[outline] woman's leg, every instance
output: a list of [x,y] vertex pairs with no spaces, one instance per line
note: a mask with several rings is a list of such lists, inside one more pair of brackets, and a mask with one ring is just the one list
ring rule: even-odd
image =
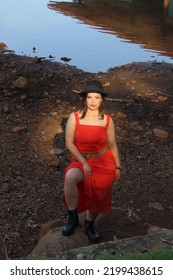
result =
[[68,170],[65,177],[64,192],[66,202],[69,210],[73,210],[77,208],[78,202],[78,189],[77,184],[81,182],[83,180],[83,176],[82,171],[78,168],[73,168],[69,170]]
[[99,234],[96,232],[93,225],[94,225],[94,222],[97,216],[97,214],[89,211],[87,209],[85,224],[85,233],[88,237],[90,241],[95,243],[98,242],[99,242],[100,238]]
[[98,214],[96,213],[91,212],[88,210],[87,209],[86,215],[86,219],[89,221],[95,221],[96,218]]
[[81,182],[83,179],[83,175],[80,169],[76,168],[72,168],[67,172],[65,177],[64,192],[66,202],[68,209],[68,213],[67,211],[68,218],[67,222],[62,231],[62,234],[66,236],[67,236],[71,235],[74,231],[74,229],[79,225],[78,212],[77,214],[78,196],[78,189],[77,184]]

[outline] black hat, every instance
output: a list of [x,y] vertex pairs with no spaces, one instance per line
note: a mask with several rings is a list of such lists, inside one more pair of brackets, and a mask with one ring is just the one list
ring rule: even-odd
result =
[[82,98],[85,94],[93,92],[95,93],[99,93],[105,97],[106,95],[107,97],[107,93],[104,90],[101,82],[97,80],[92,80],[88,82],[85,87],[83,91],[81,91],[79,95],[80,95]]

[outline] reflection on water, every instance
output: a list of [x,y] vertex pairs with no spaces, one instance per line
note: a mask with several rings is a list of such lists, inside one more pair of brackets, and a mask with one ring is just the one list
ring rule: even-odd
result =
[[[59,1],[54,4],[47,5],[51,8],[63,12],[64,14],[76,17],[80,19],[86,23],[96,27],[101,27],[103,33],[104,32],[111,33],[128,42],[135,43],[148,50],[154,50],[162,54],[173,58],[173,47],[172,49],[173,41],[173,0],[154,0],[150,1],[146,0],[141,1],[135,0],[82,0],[84,1],[77,0],[72,1]],[[80,4],[80,7],[76,5],[74,4]]]
[[[48,6],[52,9],[57,10],[67,15],[75,17],[92,26],[92,28],[101,28],[99,32],[108,33],[116,36],[122,40],[120,42],[137,44],[147,52],[157,52],[158,55],[173,58],[173,0],[157,0],[149,1],[145,0],[141,1],[135,0],[87,0],[80,1],[80,0],[72,1],[59,1]],[[156,54],[152,54],[150,59],[153,58],[158,60],[158,56]],[[133,57],[133,53],[129,54],[129,56]],[[116,45],[114,55],[116,55]],[[133,49],[131,49],[132,53]]]
[[[71,58],[69,64],[74,65],[84,70],[92,72],[105,71],[111,67],[118,66],[136,61],[145,61],[152,60],[172,62],[173,56],[173,0],[87,0],[59,1],[37,0],[24,1],[22,0],[15,0],[15,5],[11,4],[11,0],[1,0],[0,12],[1,22],[0,42],[6,43],[9,49],[13,49],[18,54],[24,54],[34,56],[54,56],[56,61],[61,61],[61,56],[66,56]],[[36,51],[33,53],[33,46]]]

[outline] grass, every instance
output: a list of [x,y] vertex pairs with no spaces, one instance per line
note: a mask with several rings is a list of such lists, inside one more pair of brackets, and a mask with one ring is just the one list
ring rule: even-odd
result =
[[[152,249],[149,251],[142,253],[123,253],[119,251],[120,252],[113,253],[115,252],[104,254],[102,255],[97,257],[98,260],[173,260],[173,250],[171,249],[159,248],[161,249]],[[56,256],[52,256],[52,257],[44,255],[28,255],[26,259],[29,260],[55,260],[57,259]]]
[[34,254],[30,254],[24,259],[27,260],[56,260],[56,257],[52,257],[44,255],[38,255],[40,254],[36,255],[35,254],[33,255]]
[[124,253],[120,252],[114,253],[110,253],[103,255],[99,257],[99,260],[173,260],[173,250],[171,249],[165,249],[161,248],[159,249],[152,249],[149,251],[142,253]]

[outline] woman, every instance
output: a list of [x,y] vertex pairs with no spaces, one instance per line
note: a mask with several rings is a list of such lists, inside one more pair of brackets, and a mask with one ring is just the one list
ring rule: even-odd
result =
[[111,211],[111,198],[112,184],[120,178],[121,168],[118,150],[115,138],[115,133],[113,120],[110,116],[103,113],[103,105],[104,99],[107,94],[103,89],[101,82],[96,80],[92,80],[87,83],[85,88],[81,93],[83,107],[79,112],[75,112],[71,114],[67,122],[66,129],[66,146],[72,154],[71,163],[66,169],[65,174],[64,192],[65,200],[68,210],[68,218],[67,223],[62,230],[62,234],[66,236],[71,235],[79,224],[78,213],[86,211],[85,232],[91,242],[97,242],[101,239],[99,235],[95,230],[93,225],[97,214]]

